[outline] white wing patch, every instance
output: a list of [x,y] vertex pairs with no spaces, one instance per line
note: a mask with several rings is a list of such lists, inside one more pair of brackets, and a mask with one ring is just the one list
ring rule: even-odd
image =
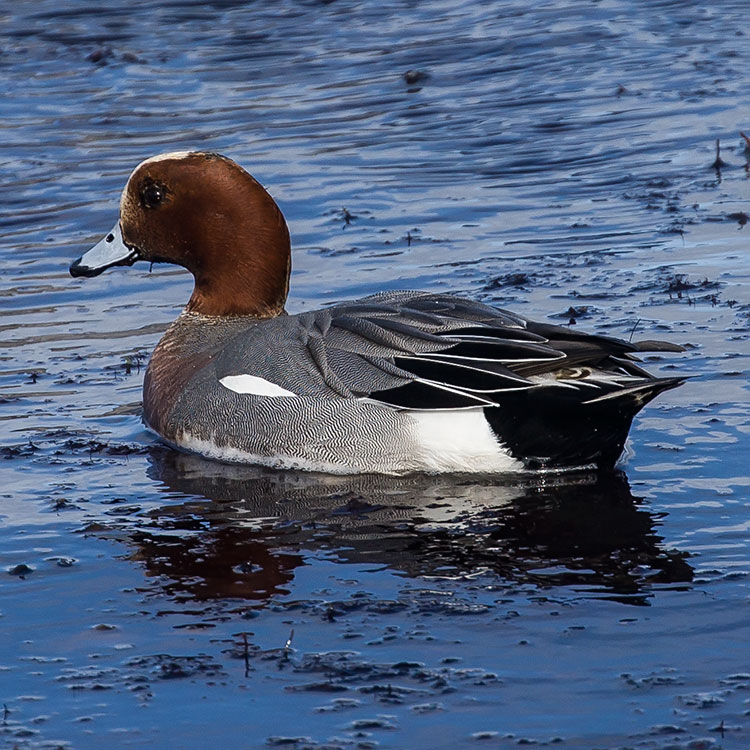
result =
[[247,374],[225,376],[219,380],[220,384],[226,388],[238,393],[270,397],[295,397],[296,394],[260,377]]

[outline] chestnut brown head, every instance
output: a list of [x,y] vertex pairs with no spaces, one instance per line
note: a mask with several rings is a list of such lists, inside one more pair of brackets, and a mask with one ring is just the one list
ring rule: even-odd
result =
[[130,265],[138,260],[173,263],[185,267],[193,274],[196,285],[186,309],[209,315],[247,315],[271,317],[282,312],[287,293],[290,268],[290,240],[284,217],[272,198],[256,180],[232,160],[217,154],[198,152],[179,152],[152,157],[138,165],[130,177],[121,197],[119,223],[102,241],[70,266],[73,276],[94,276],[112,265]]

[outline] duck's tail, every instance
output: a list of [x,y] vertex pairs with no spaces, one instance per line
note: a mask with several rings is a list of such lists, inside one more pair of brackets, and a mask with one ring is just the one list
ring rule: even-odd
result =
[[680,377],[656,378],[633,385],[625,386],[620,389],[603,394],[582,402],[583,405],[595,404],[607,400],[622,400],[626,403],[632,404],[633,409],[632,414],[633,416],[644,406],[662,392],[678,387],[686,381],[687,376]]
[[662,392],[677,387],[685,381],[685,377],[643,379],[631,384],[607,387],[592,393],[590,388],[567,388],[554,384],[503,393],[496,406],[485,408],[485,416],[498,439],[513,456],[523,461],[528,469],[568,469],[594,466],[603,470],[612,469],[622,454],[633,418],[645,405]]

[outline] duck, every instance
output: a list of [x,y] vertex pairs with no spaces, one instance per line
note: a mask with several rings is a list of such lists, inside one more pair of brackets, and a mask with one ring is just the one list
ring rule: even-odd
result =
[[633,342],[538,321],[461,296],[423,291],[388,291],[293,315],[285,311],[291,272],[291,242],[286,220],[269,192],[238,163],[216,152],[192,151],[156,155],[136,165],[121,194],[118,221],[104,238],[69,266],[72,277],[94,277],[109,268],[142,262],[176,264],[191,272],[195,285],[184,309],[166,331],[151,355],[143,382],[143,422],[171,447],[218,461],[333,474],[390,474],[431,473],[506,474],[614,469],[623,453],[634,416],[657,395],[683,384],[685,377],[656,377],[642,367],[641,351],[684,351],[681,346],[661,341]]

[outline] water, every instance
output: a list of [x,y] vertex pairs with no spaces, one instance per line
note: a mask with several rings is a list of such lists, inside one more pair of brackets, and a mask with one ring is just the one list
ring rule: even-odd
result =
[[[0,694],[4,748],[180,747],[400,748],[511,747],[532,743],[572,748],[745,748],[750,743],[749,508],[750,275],[746,245],[750,163],[740,131],[748,129],[746,4],[608,0],[597,2],[300,2],[53,3],[5,4],[0,30],[0,164],[0,413],[3,486],[0,492]],[[393,287],[460,292],[536,317],[636,339],[662,337],[688,346],[686,354],[647,357],[652,371],[695,376],[648,407],[632,428],[632,454],[621,475],[518,482],[454,477],[339,478],[224,467],[172,453],[143,430],[138,413],[147,354],[190,294],[189,277],[173,267],[115,269],[94,280],[72,280],[66,266],[113,225],[123,184],[135,164],[156,152],[188,148],[215,149],[239,161],[269,188],[289,219],[295,248],[291,312]]]

